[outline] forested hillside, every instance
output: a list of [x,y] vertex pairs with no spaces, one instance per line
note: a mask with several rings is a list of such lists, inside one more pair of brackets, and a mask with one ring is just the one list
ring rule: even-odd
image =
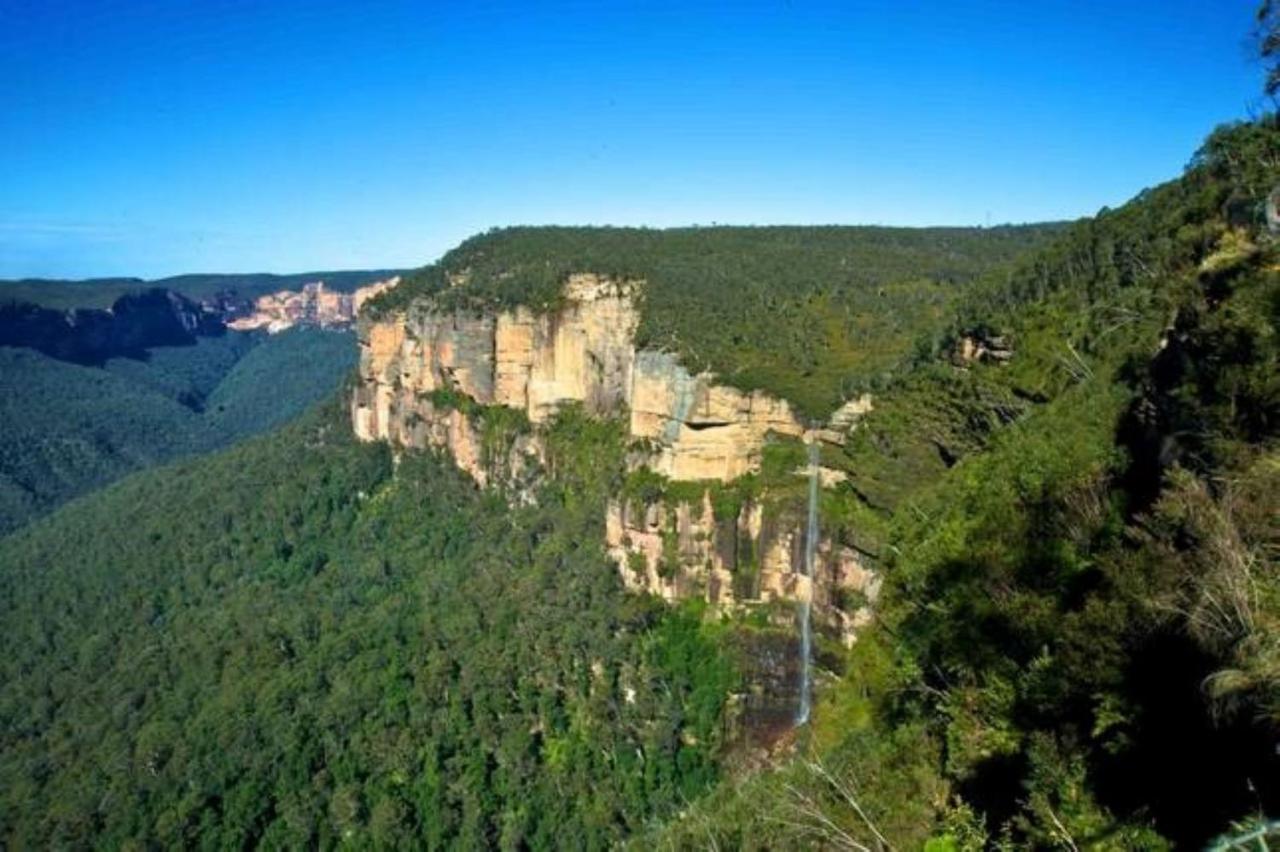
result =
[[[1280,180],[1280,127],[1269,117],[1215,131],[1181,178],[1072,228],[1006,278],[986,281],[965,296],[947,344],[886,387],[847,449],[823,460],[850,473],[850,481],[824,499],[823,523],[877,556],[887,582],[876,620],[824,694],[799,759],[740,788],[723,787],[683,819],[639,844],[804,849],[814,845],[914,848],[1199,848],[1234,825],[1280,812],[1280,506],[1280,246],[1264,224],[1265,197]],[[965,337],[1000,349],[1001,358],[963,357]]]
[[[1022,234],[1007,251],[1012,267],[904,289],[940,310],[894,339],[893,368],[873,385],[874,406],[843,448],[827,446],[821,462],[849,476],[821,496],[822,531],[856,547],[885,579],[874,618],[850,651],[820,638],[818,702],[812,720],[768,769],[735,739],[753,665],[786,673],[795,645],[766,618],[723,620],[625,593],[601,546],[605,499],[646,483],[626,474],[622,425],[564,411],[548,430],[547,477],[530,505],[512,508],[499,493],[477,490],[446,458],[355,443],[337,404],[227,452],[134,476],[7,537],[0,559],[0,618],[14,650],[0,662],[0,819],[8,845],[417,846],[596,847],[629,840],[638,848],[1196,848],[1235,825],[1280,810],[1280,586],[1276,492],[1280,484],[1280,246],[1264,225],[1263,200],[1280,177],[1280,129],[1271,118],[1216,131],[1182,177],[1086,222]],[[227,415],[241,387],[263,393],[249,358],[211,390],[190,364],[144,380],[164,399],[201,387],[205,417]],[[766,348],[757,356],[800,398],[822,381]],[[723,356],[750,339],[701,314]],[[771,476],[794,478],[795,446],[769,452]],[[777,298],[815,305],[830,296],[790,289]],[[1027,239],[1049,242],[1018,260]]]
[[[1267,852],[1280,849],[1280,0],[1011,3],[180,3],[118,0],[106,4],[0,3],[0,268],[0,390],[0,850],[442,850],[687,852]],[[45,280],[32,273],[202,267],[210,258],[229,270],[422,264],[398,269]]]
[[354,365],[355,343],[350,333],[299,329],[277,335],[229,333],[196,339],[192,346],[156,346],[133,358],[112,358],[100,367],[65,362],[27,348],[0,347],[0,534],[129,472],[188,454],[207,452],[288,421],[315,402],[332,394]]
[[514,510],[493,495],[481,494],[449,461],[411,453],[393,467],[387,447],[354,443],[344,412],[336,403],[226,452],[133,476],[11,536],[0,551],[0,616],[9,649],[0,667],[0,843],[8,847],[405,847],[603,848],[701,795],[718,775],[714,759],[723,738],[720,712],[738,677],[714,626],[692,614],[626,594],[602,554],[600,504],[617,482],[620,429],[567,412],[555,426],[557,479],[535,506]]

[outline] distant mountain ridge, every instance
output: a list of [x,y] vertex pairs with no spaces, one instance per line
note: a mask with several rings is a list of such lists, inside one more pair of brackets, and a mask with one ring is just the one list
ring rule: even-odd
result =
[[81,308],[65,311],[27,303],[0,304],[0,346],[31,348],[57,359],[88,366],[100,366],[113,357],[145,358],[149,349],[162,346],[190,346],[200,337],[220,336],[226,332],[222,313],[215,307],[195,302],[179,293],[161,288],[153,288],[140,293],[120,296],[109,309]]
[[[326,327],[348,327],[365,302],[399,284],[399,275],[359,285],[370,273],[334,273],[336,285],[324,279],[308,281],[297,289],[281,289],[250,299],[248,293],[265,285],[304,276],[183,276],[167,280],[175,287],[151,287],[138,291],[126,291],[105,307],[78,304],[68,309],[63,303],[72,290],[97,287],[93,282],[0,283],[0,346],[29,347],[56,359],[89,366],[102,366],[109,358],[145,358],[148,349],[163,346],[190,346],[197,338],[222,335],[228,327],[238,331],[262,329],[275,333],[297,325]],[[45,287],[57,288],[60,294],[49,305],[39,299],[17,298]],[[112,293],[141,279],[103,279],[102,286]],[[230,287],[211,288],[233,283],[249,292]],[[96,290],[90,303],[98,301]]]
[[124,295],[158,287],[174,291],[196,301],[210,301],[231,297],[251,302],[259,296],[282,290],[296,290],[311,282],[323,280],[329,289],[349,293],[362,286],[400,274],[403,270],[379,269],[374,270],[319,271],[290,274],[256,273],[185,274],[155,279],[131,277],[110,277],[78,280],[31,278],[19,279],[0,279],[0,303],[17,301],[55,308],[105,308]]
[[[307,285],[312,276],[184,276],[163,280],[172,287],[141,287],[141,279],[107,279],[94,282],[0,282],[0,516],[0,536],[69,499],[135,470],[185,455],[210,451],[288,420],[335,388],[354,363],[355,348],[349,335],[322,329],[342,329],[351,322],[361,285],[376,276],[371,272],[333,273],[322,287],[312,283],[310,293],[327,297],[307,308],[303,294],[279,288],[284,284]],[[299,326],[291,333],[267,335],[227,326],[238,318],[256,317],[255,295],[269,287],[284,307],[300,307],[269,331]]]

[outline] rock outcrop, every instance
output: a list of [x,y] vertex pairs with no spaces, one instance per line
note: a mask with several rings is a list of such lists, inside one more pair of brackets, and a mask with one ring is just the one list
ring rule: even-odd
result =
[[354,402],[353,419],[358,436],[367,439],[382,438],[413,447],[402,424],[434,394],[459,392],[480,405],[500,405],[522,411],[533,425],[543,423],[565,404],[580,403],[589,414],[628,417],[631,437],[646,440],[653,453],[646,465],[671,478],[729,480],[758,468],[761,450],[770,432],[799,437],[806,431],[785,402],[757,391],[748,393],[714,383],[711,375],[692,375],[668,353],[636,350],[634,341],[639,318],[636,302],[638,283],[582,273],[569,277],[562,310],[538,315],[526,308],[482,314],[463,311],[441,312],[426,304],[413,307],[406,314],[361,327],[361,382]]
[[760,450],[770,433],[800,438],[806,430],[791,411],[788,404],[759,391],[745,392],[715,383],[710,375],[691,376],[669,353],[642,351],[636,357],[629,399],[631,436],[649,440],[656,449],[647,465],[672,480],[730,480],[758,469]]
[[962,337],[958,340],[953,351],[953,361],[957,366],[966,367],[975,363],[986,362],[1004,363],[1012,359],[1014,354],[1012,347],[1008,344],[1003,336],[992,335],[981,333],[973,333]]
[[401,279],[397,276],[387,280],[375,282],[348,293],[326,289],[323,281],[308,283],[299,291],[284,290],[258,297],[249,311],[228,321],[228,327],[240,331],[263,329],[272,334],[280,332],[297,325],[317,326],[323,328],[349,326],[354,322],[365,302],[377,295],[396,286]]
[[[559,309],[540,313],[524,307],[498,311],[443,310],[430,300],[416,303],[400,314],[359,323],[360,375],[352,400],[352,421],[358,438],[387,441],[396,446],[443,449],[481,485],[502,485],[518,496],[529,496],[545,455],[539,427],[570,403],[597,417],[623,417],[636,447],[629,462],[674,480],[727,482],[758,470],[765,445],[774,435],[839,443],[871,404],[869,396],[849,403],[829,429],[808,430],[784,400],[719,384],[711,374],[692,374],[669,353],[635,348],[642,283],[589,273],[569,276]],[[812,583],[804,573],[800,522],[772,516],[762,503],[747,504],[735,518],[716,520],[706,493],[700,505],[639,505],[619,500],[608,506],[606,544],[628,586],[673,599],[699,595],[722,609],[809,597],[822,624],[848,642],[866,615],[865,603],[876,594],[876,582],[853,551],[827,541],[820,543],[820,567]],[[510,418],[492,416],[495,410],[519,416],[524,429],[499,428]],[[837,473],[823,470],[824,486],[839,480]]]
[[628,588],[650,592],[672,601],[697,596],[722,609],[808,598],[821,625],[847,643],[853,643],[857,629],[865,624],[879,589],[879,581],[853,550],[826,539],[819,542],[815,575],[811,578],[798,569],[803,563],[803,533],[799,520],[769,515],[761,502],[747,502],[731,517],[716,517],[709,492],[698,501],[670,505],[660,501],[646,504],[623,500],[610,502],[606,516],[606,544]]
[[[461,414],[471,425],[438,429],[443,399],[456,394],[479,406],[502,406],[522,413],[532,425],[544,423],[565,404],[576,403],[595,416],[616,416],[625,410],[630,391],[635,353],[633,342],[638,319],[631,283],[590,275],[573,276],[566,287],[564,307],[559,312],[538,314],[526,308],[483,314],[465,311],[440,312],[427,305],[416,305],[403,315],[360,325],[360,381],[352,404],[355,434],[365,440],[382,439],[406,447],[432,446],[450,451],[457,463],[481,483],[488,483],[495,471],[478,453],[480,424]],[[523,442],[521,449],[537,457],[540,451],[536,437]],[[524,469],[518,464],[507,473],[518,474]]]

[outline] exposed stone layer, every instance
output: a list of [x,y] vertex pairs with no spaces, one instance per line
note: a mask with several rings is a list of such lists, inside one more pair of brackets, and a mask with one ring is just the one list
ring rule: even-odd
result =
[[651,441],[657,449],[648,466],[672,479],[726,481],[758,469],[760,452],[770,432],[799,438],[805,431],[786,402],[757,391],[749,393],[715,383],[709,375],[692,376],[668,353],[641,351],[636,356],[630,399],[630,434]]
[[[500,484],[527,497],[545,454],[537,428],[565,404],[578,404],[595,416],[626,416],[629,434],[646,448],[632,459],[672,479],[728,481],[759,469],[762,451],[771,434],[839,444],[871,405],[869,396],[848,403],[828,429],[807,430],[786,402],[759,391],[747,392],[717,384],[709,374],[693,375],[668,353],[635,349],[638,283],[583,273],[569,278],[559,310],[540,314],[524,308],[498,312],[442,311],[427,303],[414,304],[404,314],[360,325],[360,379],[351,404],[356,435],[405,447],[443,448],[482,485]],[[670,599],[700,596],[721,609],[782,600],[811,599],[818,621],[848,642],[867,616],[866,605],[879,585],[854,552],[825,540],[819,543],[819,563],[812,581],[803,571],[803,541],[798,522],[769,517],[761,503],[747,504],[734,519],[716,520],[708,493],[698,505],[640,505],[619,501],[607,507],[606,544],[628,586]],[[485,418],[462,413],[475,405],[506,407],[524,413],[532,429],[517,436],[486,434]],[[837,482],[842,473],[821,469],[823,486]]]
[[241,331],[263,329],[273,334],[298,325],[326,327],[347,326],[353,323],[366,301],[398,285],[400,278],[396,277],[372,283],[348,293],[344,293],[326,289],[323,281],[308,283],[299,291],[283,290],[258,297],[254,302],[252,312],[228,321],[228,327]]
[[442,391],[458,392],[483,405],[503,405],[523,411],[533,425],[547,421],[563,404],[580,403],[588,413],[607,416],[628,413],[631,436],[649,440],[654,455],[646,464],[671,478],[729,480],[758,468],[760,453],[769,432],[799,437],[805,431],[787,403],[757,391],[748,393],[714,383],[711,375],[691,375],[671,354],[635,350],[634,339],[639,317],[635,301],[637,284],[584,273],[569,278],[562,310],[538,315],[525,308],[493,313],[441,312],[428,305],[411,308],[406,314],[361,327],[361,387],[357,390],[353,415],[358,435],[368,440],[406,434],[391,423],[415,412],[420,397]]
[[825,539],[819,542],[814,578],[803,574],[803,536],[798,523],[787,523],[767,516],[762,503],[747,503],[734,518],[715,518],[709,493],[699,503],[647,504],[616,500],[607,507],[606,543],[629,588],[646,591],[670,600],[700,596],[721,609],[784,600],[811,600],[817,621],[849,643],[869,617],[869,605],[878,594],[879,579],[867,569],[854,551]]

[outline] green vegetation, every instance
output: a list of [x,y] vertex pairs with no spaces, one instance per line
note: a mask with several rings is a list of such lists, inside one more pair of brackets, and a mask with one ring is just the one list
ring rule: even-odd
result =
[[351,334],[299,329],[276,335],[229,333],[221,337],[199,338],[194,346],[152,348],[148,360],[112,359],[102,369],[59,361],[29,349],[0,348],[0,526],[0,535],[76,496],[84,494],[134,470],[190,454],[210,451],[283,423],[332,392],[354,366],[355,348]]
[[[371,302],[371,312],[399,310],[415,299],[429,295],[444,309],[525,304],[548,310],[559,303],[564,282],[573,272],[591,272],[644,281],[639,345],[676,351],[686,367],[713,370],[727,383],[745,389],[762,388],[794,402],[807,416],[824,417],[860,389],[878,386],[914,352],[920,338],[930,339],[947,324],[957,299],[971,283],[1050,240],[1063,226],[1038,225],[1021,227],[901,229],[864,227],[687,228],[663,230],[615,228],[508,228],[469,239],[434,264],[407,276],[400,286]],[[450,276],[466,284],[450,287]]]
[[[936,354],[884,388],[843,453],[824,460],[845,469],[851,480],[823,502],[825,527],[876,553],[885,581],[876,620],[824,693],[800,758],[739,788],[723,788],[639,845],[716,843],[725,848],[808,848],[818,842],[904,848],[1198,848],[1234,824],[1280,811],[1280,580],[1277,488],[1280,484],[1280,245],[1262,226],[1263,199],[1280,178],[1280,125],[1271,117],[1215,131],[1182,178],[1073,227],[1006,277],[970,288]],[[1015,352],[1011,361],[950,362],[963,335],[1001,340]]]
[[220,454],[135,475],[9,537],[0,555],[0,616],[9,642],[0,675],[0,843],[7,846],[362,848],[417,845],[602,848],[700,795],[715,780],[723,704],[738,677],[697,607],[676,610],[626,594],[602,551],[601,502],[613,482],[600,465],[617,469],[620,429],[571,412],[552,429],[557,478],[535,505],[514,510],[494,495],[479,492],[448,460],[410,451],[393,468],[388,447],[353,442],[343,408],[336,404]]

